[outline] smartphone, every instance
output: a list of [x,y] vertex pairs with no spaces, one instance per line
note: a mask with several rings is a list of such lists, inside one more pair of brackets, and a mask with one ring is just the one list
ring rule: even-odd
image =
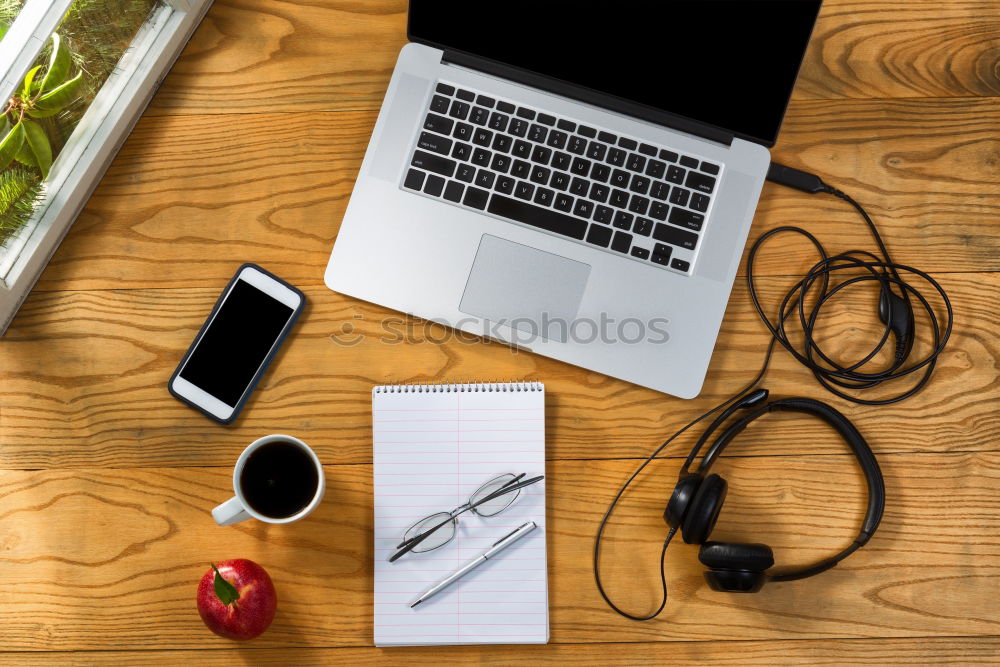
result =
[[172,395],[219,423],[230,424],[236,419],[260,379],[303,310],[305,298],[301,291],[258,266],[248,263],[240,267],[219,298],[212,311],[169,381],[168,389]]

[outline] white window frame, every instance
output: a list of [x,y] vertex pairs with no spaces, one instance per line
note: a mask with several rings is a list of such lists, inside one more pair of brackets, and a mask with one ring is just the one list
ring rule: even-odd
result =
[[[44,195],[25,227],[0,250],[0,336],[4,331],[76,218],[165,76],[209,8],[213,0],[165,0],[165,6],[157,7],[140,29],[113,72],[97,94],[53,164],[44,185]],[[0,44],[0,99],[7,99],[17,87],[70,6],[73,0],[28,0]]]

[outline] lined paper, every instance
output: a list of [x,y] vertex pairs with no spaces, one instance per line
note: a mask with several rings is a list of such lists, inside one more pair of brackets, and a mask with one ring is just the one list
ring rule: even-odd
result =
[[[376,646],[505,643],[546,643],[549,639],[545,525],[545,480],[523,489],[512,506],[492,518],[466,512],[459,517],[456,537],[449,543],[428,553],[408,553],[394,563],[387,562],[410,525],[430,514],[449,511],[465,503],[482,484],[499,475],[526,473],[526,478],[545,474],[544,387],[540,383],[474,384],[427,387],[376,387],[373,393],[375,552],[374,632]],[[528,520],[536,522],[538,528],[437,595],[412,609],[408,606],[422,593]]]

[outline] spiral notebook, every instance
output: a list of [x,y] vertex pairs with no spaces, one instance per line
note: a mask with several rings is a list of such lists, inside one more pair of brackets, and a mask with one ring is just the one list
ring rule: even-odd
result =
[[[504,473],[525,474],[529,477],[545,474],[544,385],[535,382],[378,386],[373,389],[374,504],[375,529],[374,638],[376,646],[513,643],[547,643],[549,638],[547,581],[545,481],[524,488],[511,507],[496,516],[484,518],[467,511],[459,517],[455,539],[433,551],[407,554],[391,564],[387,560],[407,529],[416,521],[436,512],[447,512],[463,504],[485,482]],[[526,521],[534,521],[539,528],[415,609],[409,606],[418,596]]]

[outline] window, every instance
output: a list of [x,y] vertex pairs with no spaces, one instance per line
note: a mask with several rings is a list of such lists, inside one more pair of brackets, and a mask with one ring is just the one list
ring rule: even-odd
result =
[[211,0],[0,0],[0,100],[4,100],[0,122],[0,333],[7,325],[75,218],[173,62],[211,4]]

